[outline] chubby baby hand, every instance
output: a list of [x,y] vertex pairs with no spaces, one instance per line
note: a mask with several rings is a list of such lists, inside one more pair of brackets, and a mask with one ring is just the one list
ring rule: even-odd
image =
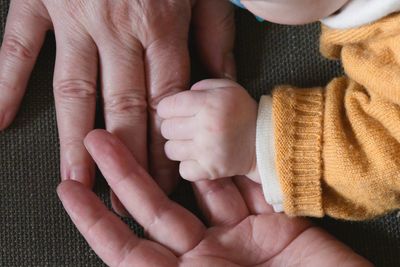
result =
[[238,84],[229,80],[216,79],[202,81],[194,85],[190,91],[186,91],[163,99],[158,106],[158,115],[164,119],[161,126],[162,135],[168,140],[165,146],[166,155],[172,160],[180,161],[180,173],[183,178],[192,181],[204,179],[213,179],[238,175],[245,175],[259,183],[256,163],[255,142],[256,134],[257,104],[245,90]]

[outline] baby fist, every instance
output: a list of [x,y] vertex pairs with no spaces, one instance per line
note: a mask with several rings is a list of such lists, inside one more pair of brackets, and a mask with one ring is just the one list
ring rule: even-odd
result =
[[186,91],[163,99],[158,106],[158,115],[164,119],[161,126],[162,135],[168,140],[165,146],[166,155],[172,160],[180,161],[180,173],[183,178],[193,181],[203,179],[213,179],[238,175],[247,175],[256,169],[255,145],[257,110],[257,104],[241,86],[229,80],[205,80],[194,85],[190,91]]

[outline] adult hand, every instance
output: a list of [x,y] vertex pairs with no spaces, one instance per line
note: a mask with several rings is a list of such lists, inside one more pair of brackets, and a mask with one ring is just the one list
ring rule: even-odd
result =
[[93,127],[95,114],[96,88],[100,86],[103,99],[106,129],[118,136],[135,156],[139,163],[146,169],[149,164],[152,175],[165,191],[171,192],[178,178],[176,164],[166,159],[163,148],[164,142],[160,134],[160,120],[155,112],[157,104],[164,97],[188,88],[190,68],[187,44],[188,32],[193,10],[195,14],[194,23],[196,27],[200,52],[208,68],[214,76],[234,76],[234,64],[232,54],[234,29],[232,8],[226,0],[86,0],[11,0],[10,8],[3,42],[0,54],[0,130],[6,128],[15,117],[47,30],[54,29],[57,45],[56,65],[54,75],[54,91],[61,150],[61,175],[63,179],[77,180],[91,186],[94,175],[94,165],[83,144],[83,139]]
[[58,189],[59,196],[70,217],[89,244],[105,263],[111,266],[294,266],[371,266],[368,262],[326,233],[303,219],[291,219],[283,214],[273,213],[270,207],[265,204],[259,186],[244,178],[237,178],[235,183],[229,179],[196,183],[194,188],[201,208],[208,222],[207,226],[191,213],[168,198],[139,164],[135,160],[128,149],[112,135],[101,130],[97,130],[89,134],[85,141],[86,146],[114,191],[131,214],[145,229],[149,240],[138,239],[126,225],[103,205],[91,191],[77,182],[71,181],[63,182]]

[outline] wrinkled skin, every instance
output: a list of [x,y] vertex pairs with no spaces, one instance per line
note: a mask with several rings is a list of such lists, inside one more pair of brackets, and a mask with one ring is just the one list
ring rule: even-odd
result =
[[200,56],[213,77],[235,77],[235,66],[232,54],[234,35],[233,8],[228,1],[221,0],[41,0],[11,0],[10,8],[0,55],[0,130],[8,127],[16,115],[31,72],[48,30],[54,30],[57,44],[56,65],[54,75],[54,91],[61,150],[61,175],[64,180],[70,179],[79,181],[89,186],[93,183],[94,165],[83,144],[83,139],[94,126],[96,91],[99,86],[101,90],[106,129],[118,136],[135,156],[142,166],[149,169],[155,179],[166,192],[170,192],[175,186],[178,176],[177,166],[166,158],[163,149],[164,141],[161,137],[159,128],[160,122],[155,110],[159,101],[166,96],[188,89],[190,72],[188,49],[188,34],[189,26],[192,20],[195,29],[198,49]]
[[240,178],[198,182],[193,185],[200,206],[207,220],[206,225],[194,215],[168,198],[134,158],[128,149],[117,138],[102,130],[95,130],[85,140],[85,145],[114,191],[131,215],[144,227],[149,240],[137,238],[124,223],[104,206],[98,198],[86,187],[75,181],[63,181],[58,189],[58,194],[65,208],[72,220],[89,244],[104,262],[110,266],[247,266],[352,266],[373,266],[322,230],[301,219],[290,219],[286,215],[272,212],[271,208],[264,203],[260,186],[245,178]]

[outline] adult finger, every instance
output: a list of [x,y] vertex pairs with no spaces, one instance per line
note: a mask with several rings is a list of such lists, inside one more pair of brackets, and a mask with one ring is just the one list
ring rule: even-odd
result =
[[[153,177],[165,192],[170,193],[174,188],[179,178],[177,164],[171,161],[166,157],[163,149],[165,141],[162,137],[160,128],[162,119],[157,115],[157,107],[161,99],[165,97],[187,89],[189,84],[190,72],[190,66],[188,49],[187,44],[187,29],[182,30],[180,26],[170,30],[170,32],[175,32],[173,37],[168,37],[159,39],[146,46],[146,60],[148,83],[148,94],[150,131],[149,134],[149,154],[150,172]],[[176,36],[178,31],[181,36]]]
[[179,161],[193,160],[193,154],[195,153],[195,149],[196,149],[193,141],[187,140],[181,140],[179,141],[171,140],[166,142],[165,147],[165,152],[167,156],[170,160]]
[[195,30],[196,42],[198,49],[200,58],[205,66],[213,77],[226,78],[234,80],[236,79],[236,70],[234,56],[233,52],[235,33],[234,10],[232,4],[225,0],[198,0],[194,8],[193,15],[193,22]]
[[269,214],[274,212],[272,206],[268,205],[265,199],[263,194],[261,185],[254,182],[248,178],[244,176],[238,176],[233,178],[234,182],[241,194],[251,214]]
[[159,245],[146,240],[140,239],[133,234],[127,225],[126,225],[102,204],[100,200],[88,188],[77,182],[73,181],[65,181],[59,185],[57,192],[64,207],[71,219],[90,246],[101,259],[109,266],[130,266],[134,264],[138,266],[176,266],[176,258],[171,252]]
[[56,63],[54,77],[54,89],[58,128],[60,139],[61,167],[62,179],[71,179],[79,181],[89,186],[93,183],[94,167],[93,163],[83,144],[84,137],[93,129],[94,125],[96,98],[96,85],[98,68],[97,53],[96,47],[92,39],[85,33],[80,31],[78,26],[65,29],[65,26],[54,24],[57,44]]
[[181,254],[186,252],[198,244],[204,233],[204,227],[200,221],[192,214],[168,198],[154,181],[132,156],[127,148],[116,138],[104,131],[100,130],[96,130],[89,134],[85,141],[86,146],[113,190],[130,213],[145,229],[150,238],[167,247],[177,254]]
[[48,18],[47,13],[41,3],[38,2],[36,6],[31,6],[23,1],[11,1],[4,37],[0,53],[0,130],[2,130],[10,124],[14,118],[20,105],[21,100],[23,96],[32,70],[43,43],[47,30],[51,27],[51,23]]
[[194,190],[199,206],[208,222],[211,226],[228,225],[234,225],[241,221],[249,215],[249,212],[241,195],[237,188],[230,178],[226,178],[224,179],[220,179],[213,181],[200,181],[193,183]]
[[102,90],[104,109],[104,114],[106,129],[117,136],[127,147],[144,169],[147,169],[147,106],[145,76],[145,69],[143,59],[143,49],[140,43],[133,41],[129,45],[125,45],[118,41],[117,37],[110,35],[105,35],[110,38],[101,37],[97,39],[94,37],[99,50],[101,73]]
[[[105,124],[108,131],[116,135],[127,147],[144,169],[147,169],[148,164],[147,153],[147,108],[146,89],[143,56],[143,49],[140,43],[132,38],[130,43],[124,43],[114,34],[103,31],[104,32],[94,34],[94,39],[99,49],[102,90]],[[111,200],[113,208],[117,213],[123,216],[128,214],[116,195],[111,192]]]
[[206,100],[207,95],[203,92],[197,91],[186,91],[167,97],[163,98],[160,102],[157,110],[158,114],[161,118],[166,119],[176,117],[188,117],[196,115],[203,107]]
[[192,140],[198,128],[198,124],[196,124],[196,120],[194,118],[188,117],[190,118],[174,118],[168,119],[163,121],[161,125],[161,132],[163,137],[167,139],[180,140]]

